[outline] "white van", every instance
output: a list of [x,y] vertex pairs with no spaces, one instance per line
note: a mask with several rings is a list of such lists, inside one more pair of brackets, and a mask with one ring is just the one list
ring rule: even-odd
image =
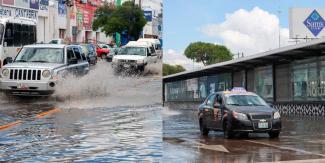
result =
[[155,53],[157,54],[158,58],[162,58],[162,54],[161,45],[160,41],[158,39],[148,38],[141,38],[136,41],[141,42],[146,42],[152,44],[153,44],[153,45],[155,49]]
[[149,64],[156,63],[157,61],[157,56],[154,52],[150,50],[151,46],[146,43],[142,42],[130,41],[128,44],[121,48],[118,54],[113,57],[112,62],[112,66],[115,71],[118,71],[122,69],[136,69],[142,71],[144,71],[145,67]]

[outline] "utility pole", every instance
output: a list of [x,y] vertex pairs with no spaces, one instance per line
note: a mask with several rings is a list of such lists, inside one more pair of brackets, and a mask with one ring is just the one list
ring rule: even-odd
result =
[[279,22],[278,29],[278,45],[280,49],[281,46],[281,30],[280,21],[280,17],[281,11],[279,6],[278,13],[278,18]]

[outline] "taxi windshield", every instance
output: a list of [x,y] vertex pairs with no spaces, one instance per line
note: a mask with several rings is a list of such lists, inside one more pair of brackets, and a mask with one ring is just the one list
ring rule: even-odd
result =
[[263,99],[256,95],[245,95],[239,94],[241,95],[234,94],[232,95],[226,95],[226,104],[228,105],[245,106],[267,106],[266,102]]
[[64,61],[64,55],[63,48],[33,48],[35,47],[29,48],[23,48],[17,56],[15,60],[15,62],[32,62],[51,63],[63,63]]

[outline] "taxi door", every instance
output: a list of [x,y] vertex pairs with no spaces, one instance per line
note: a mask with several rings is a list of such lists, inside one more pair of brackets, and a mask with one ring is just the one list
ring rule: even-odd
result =
[[213,105],[215,97],[215,94],[213,94],[209,96],[206,101],[203,107],[203,111],[204,119],[205,122],[207,127],[210,128],[214,128],[213,123]]
[[222,107],[221,109],[222,103],[222,96],[220,94],[216,94],[213,106],[212,115],[212,122],[211,122],[213,126],[213,128],[220,129],[222,128]]

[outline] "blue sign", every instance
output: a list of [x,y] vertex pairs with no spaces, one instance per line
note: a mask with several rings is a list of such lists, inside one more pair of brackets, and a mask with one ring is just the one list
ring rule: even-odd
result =
[[315,10],[307,17],[307,19],[303,22],[306,27],[310,30],[315,37],[320,33],[325,26],[325,22],[324,20],[319,13]]
[[44,5],[48,6],[49,4],[49,0],[40,0],[40,4],[43,5]]
[[152,11],[143,11],[144,13],[144,15],[147,21],[150,22],[152,21]]
[[63,0],[59,0],[58,7],[58,14],[63,15],[65,15],[67,11],[67,10],[66,6],[64,2],[66,1]]

